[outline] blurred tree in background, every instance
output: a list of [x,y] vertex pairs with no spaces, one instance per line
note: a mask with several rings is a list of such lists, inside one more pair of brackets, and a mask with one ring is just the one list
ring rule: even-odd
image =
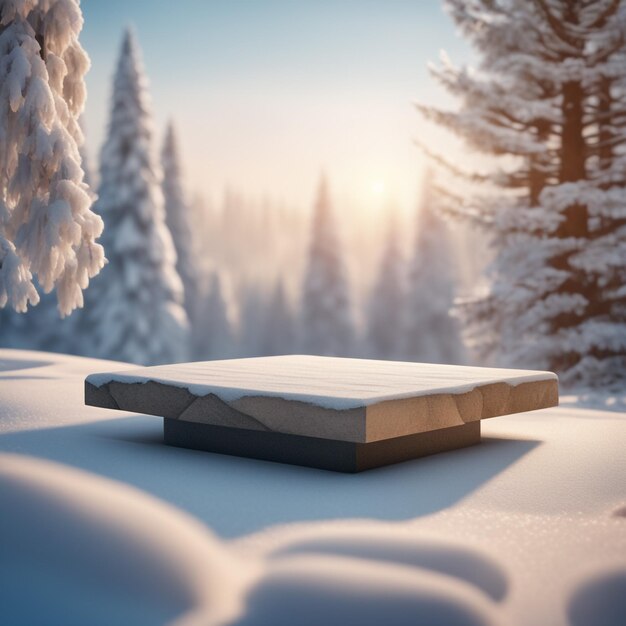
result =
[[109,262],[88,292],[85,308],[80,312],[82,332],[81,347],[86,355],[149,364],[184,360],[187,356],[187,320],[183,305],[183,286],[176,269],[176,254],[171,234],[166,225],[160,175],[153,152],[153,129],[145,78],[134,36],[129,30],[124,37],[114,80],[111,113],[107,137],[101,152],[99,197],[94,208],[106,223],[103,239]]

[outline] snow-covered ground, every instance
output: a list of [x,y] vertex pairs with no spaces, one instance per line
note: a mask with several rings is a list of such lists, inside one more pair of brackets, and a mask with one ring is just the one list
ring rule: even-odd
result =
[[483,422],[483,445],[355,475],[347,475],[166,447],[161,444],[161,419],[83,406],[83,380],[88,373],[129,368],[124,364],[39,353],[2,350],[0,356],[0,602],[2,622],[13,626],[39,624],[126,624],[369,625],[439,624],[447,626],[501,624],[622,626],[626,621],[626,414],[567,406]]

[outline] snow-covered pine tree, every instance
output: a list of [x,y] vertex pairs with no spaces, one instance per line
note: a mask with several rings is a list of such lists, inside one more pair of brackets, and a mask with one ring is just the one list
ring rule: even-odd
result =
[[410,260],[405,315],[405,354],[408,359],[419,362],[461,364],[465,362],[465,351],[457,319],[451,315],[455,297],[456,281],[456,257],[450,242],[448,226],[436,211],[430,172],[423,177],[423,188],[415,220],[415,235],[413,256]]
[[145,75],[133,35],[128,31],[124,37],[114,80],[111,113],[107,137],[101,152],[99,197],[95,207],[106,224],[103,238],[109,262],[87,292],[87,300],[81,332],[90,340],[89,352],[95,356],[148,364],[179,361],[186,359],[187,319],[182,305],[183,287],[175,268],[176,256],[171,236],[166,226],[158,169],[153,154],[153,128]]
[[260,353],[267,356],[289,354],[293,353],[296,349],[296,326],[293,311],[286,294],[283,281],[279,279],[266,306],[266,312],[260,346]]
[[161,155],[161,160],[163,171],[163,179],[162,186],[165,204],[166,223],[172,236],[177,256],[176,269],[183,282],[185,307],[192,329],[195,324],[198,302],[198,270],[197,263],[194,259],[194,243],[191,226],[192,210],[186,198],[183,186],[177,136],[172,121],[167,127]]
[[405,265],[400,238],[398,216],[391,206],[388,211],[388,233],[385,248],[382,255],[377,278],[369,295],[367,310],[367,330],[365,344],[366,353],[374,359],[401,359],[405,356],[403,348],[406,341],[405,333],[406,299],[406,284]]
[[102,232],[102,221],[91,209],[92,199],[83,177],[79,147],[83,140],[78,120],[83,108],[86,94],[84,77],[90,62],[78,40],[83,22],[78,0],[1,0],[0,5],[0,307],[7,305],[20,312],[26,311],[28,304],[36,304],[39,300],[33,276],[46,294],[56,288],[59,313],[64,316],[83,304],[82,291],[104,264],[103,248],[95,242]]
[[225,299],[220,276],[217,272],[211,272],[204,298],[199,311],[199,318],[202,322],[202,329],[199,324],[194,337],[195,360],[210,360],[234,357],[235,349],[235,344],[232,327],[229,316],[227,303]]
[[473,194],[447,194],[447,209],[482,223],[491,234],[496,253],[488,294],[464,305],[473,343],[502,364],[558,370],[564,383],[588,386],[620,384],[626,376],[626,169],[626,78],[626,3],[621,0],[471,0],[445,0],[454,21],[480,54],[480,66],[476,72],[446,64],[434,74],[461,102],[460,111],[450,112],[420,107],[427,116],[455,131],[473,148],[500,161],[489,173],[472,178],[480,190]]
[[311,240],[308,264],[303,285],[301,307],[301,332],[303,349],[309,354],[344,356],[352,353],[354,340],[354,332],[352,319],[350,290],[342,257],[342,251],[337,232],[326,179],[322,175],[319,185],[313,214]]

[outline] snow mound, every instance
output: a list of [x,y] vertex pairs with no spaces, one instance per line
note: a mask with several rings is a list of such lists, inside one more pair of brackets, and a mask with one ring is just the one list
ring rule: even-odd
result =
[[282,626],[306,624],[490,624],[576,626],[623,626],[626,571],[625,414],[565,406],[486,422],[483,445],[357,475],[345,475],[163,446],[160,419],[84,406],[83,385],[86,374],[127,369],[127,364],[33,352],[2,350],[0,354],[0,621],[15,626],[42,624],[80,625],[141,624]]
[[362,626],[413,626],[418,623],[433,626],[485,626],[500,623],[493,608],[483,595],[472,587],[453,578],[402,565],[341,556],[319,555],[299,555],[280,559],[270,564],[267,573],[248,593],[246,612],[242,619],[236,622],[238,626],[266,625],[279,626],[318,626],[322,624],[358,624]]
[[626,623],[626,568],[617,570],[605,571],[587,576],[584,581],[574,593],[569,604],[568,615],[571,626],[615,626]]
[[70,625],[150,624],[167,623],[179,617],[181,624],[210,623],[214,620],[228,618],[236,612],[236,597],[247,570],[241,564],[238,568],[217,539],[198,521],[133,488],[52,463],[3,453],[0,457],[0,495],[3,511],[0,521],[0,587],[3,591],[3,619],[14,626],[40,624],[43,615],[48,623]]
[[506,584],[497,566],[465,549],[423,544],[372,534],[327,533],[307,541],[295,542],[263,559],[239,559],[197,520],[133,488],[50,462],[4,453],[0,457],[0,498],[8,514],[0,517],[0,585],[3,590],[3,615],[14,626],[38,623],[44,614],[52,623],[104,625],[114,623],[150,624],[169,623],[188,626],[200,624],[274,625],[336,623],[407,625],[425,619],[429,624],[481,626],[498,623],[491,596],[502,597]]
[[294,554],[318,553],[384,562],[426,569],[456,578],[474,586],[496,601],[502,600],[506,594],[508,585],[507,576],[500,566],[489,557],[465,546],[435,540],[400,534],[390,535],[388,530],[379,530],[360,528],[351,528],[339,529],[328,528],[316,531],[312,536],[294,541],[275,550],[270,556],[274,558]]

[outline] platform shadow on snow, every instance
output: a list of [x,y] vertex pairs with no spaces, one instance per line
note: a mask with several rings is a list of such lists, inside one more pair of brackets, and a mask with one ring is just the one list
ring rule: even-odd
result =
[[516,462],[541,442],[535,440],[485,437],[480,445],[354,474],[346,474],[170,447],[162,444],[162,419],[148,416],[133,416],[63,427],[10,433],[0,436],[0,450],[36,456],[63,463],[130,484],[185,510],[201,519],[222,537],[237,537],[274,524],[347,518],[365,518],[381,520],[405,520],[433,513],[451,506]]
[[38,368],[52,365],[52,361],[29,359],[9,359],[5,358],[0,360],[0,372],[9,372],[18,370]]

